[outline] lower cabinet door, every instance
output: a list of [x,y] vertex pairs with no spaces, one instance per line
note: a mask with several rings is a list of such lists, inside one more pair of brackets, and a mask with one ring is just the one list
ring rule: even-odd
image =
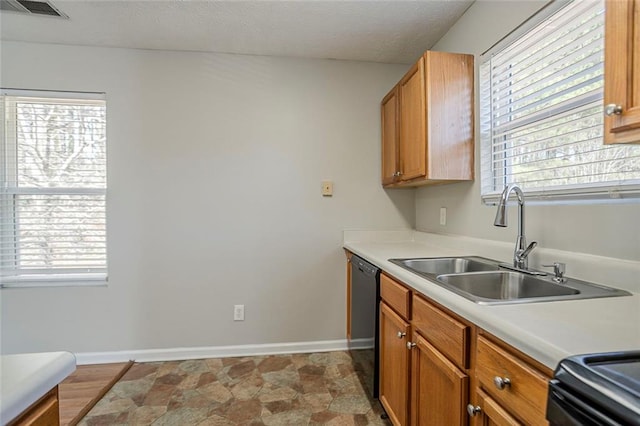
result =
[[409,336],[409,324],[385,303],[381,303],[380,310],[380,384],[379,399],[393,424],[397,426],[407,426],[408,412],[409,368],[410,352],[407,347],[407,343]]
[[461,371],[434,347],[418,334],[414,332],[412,341],[416,343],[411,355],[412,359],[411,386],[412,395],[411,404],[411,425],[467,425],[466,409],[468,401],[468,395],[469,377]]
[[59,426],[59,409],[58,386],[56,386],[48,392],[48,393],[26,410],[19,417],[8,424],[10,426]]
[[471,405],[469,411],[475,420],[474,426],[520,426],[522,424],[508,413],[502,406],[479,389],[476,393],[478,404],[477,406]]

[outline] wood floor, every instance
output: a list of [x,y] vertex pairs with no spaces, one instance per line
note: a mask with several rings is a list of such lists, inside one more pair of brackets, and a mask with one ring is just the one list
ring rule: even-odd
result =
[[78,366],[75,372],[62,382],[59,386],[60,425],[76,425],[86,414],[123,375],[133,364],[133,362],[125,363],[105,364]]

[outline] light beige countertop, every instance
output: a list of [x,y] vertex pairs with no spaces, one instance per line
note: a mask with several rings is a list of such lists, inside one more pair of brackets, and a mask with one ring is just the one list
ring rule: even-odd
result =
[[530,260],[530,267],[538,268],[540,264],[558,261],[567,263],[567,276],[627,290],[634,293],[630,296],[594,299],[499,305],[479,305],[388,261],[392,258],[403,258],[475,255],[503,261],[510,261],[514,246],[507,243],[402,230],[381,232],[369,231],[344,231],[344,247],[379,267],[388,274],[463,317],[552,369],[565,357],[577,354],[640,349],[640,262],[636,262],[540,248]]
[[1,355],[0,360],[0,424],[4,425],[10,422],[62,381],[76,369],[76,361],[74,355],[68,352],[47,352],[45,353],[35,353],[8,355]]

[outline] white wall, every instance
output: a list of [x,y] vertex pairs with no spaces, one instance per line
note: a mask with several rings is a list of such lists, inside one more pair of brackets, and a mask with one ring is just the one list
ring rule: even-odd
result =
[[[610,205],[568,205],[526,206],[526,234],[529,241],[538,241],[541,246],[558,249],[640,261],[640,204],[614,204]],[[484,206],[480,200],[480,162],[476,160],[476,182],[419,188],[416,193],[416,229],[424,231],[515,242],[517,218],[515,208],[510,209],[510,226],[506,229],[493,227],[495,207]],[[481,54],[537,11],[546,1],[481,1],[475,2],[433,49],[437,50],[470,53],[476,54],[476,67]],[[447,207],[447,225],[439,226],[439,207]],[[476,122],[476,159],[479,159],[479,127]]]
[[[3,353],[51,350],[83,352],[330,340],[344,338],[345,309],[344,256],[341,248],[343,228],[402,228],[415,226],[414,191],[383,191],[379,183],[380,146],[379,101],[403,74],[407,66],[322,60],[307,60],[233,55],[94,48],[2,42],[2,87],[106,92],[108,125],[108,235],[109,283],[107,287],[75,288],[4,289],[1,295]],[[333,179],[335,194],[331,199],[319,195],[322,179]],[[246,304],[246,322],[232,322],[233,304]]]

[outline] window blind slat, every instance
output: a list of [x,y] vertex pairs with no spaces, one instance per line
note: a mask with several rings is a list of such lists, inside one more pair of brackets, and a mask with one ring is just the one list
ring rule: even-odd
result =
[[[586,34],[579,38],[570,41],[560,48],[556,49],[552,53],[546,52],[545,56],[533,58],[530,64],[512,65],[507,68],[495,67],[492,70],[493,74],[498,75],[502,74],[507,76],[505,77],[496,79],[493,89],[494,93],[499,94],[511,90],[515,91],[527,86],[530,81],[537,82],[550,75],[553,75],[555,70],[562,68],[563,70],[566,64],[571,62],[577,58],[595,55],[599,52],[603,52],[602,38],[604,37],[604,28],[600,27],[595,34]],[[543,68],[541,64],[545,64]]]
[[[531,102],[512,101],[494,111],[494,119],[498,121],[502,120],[509,121],[511,125],[516,120],[526,121],[526,118],[545,110],[552,108],[557,105],[564,109],[563,102],[574,102],[576,97],[592,95],[596,93],[598,98],[600,98],[602,83],[602,73],[581,82],[573,81],[572,84],[564,89],[549,93],[554,87],[549,85],[549,90],[546,88],[538,90],[523,101],[532,100]],[[597,88],[586,91],[580,90],[594,84]]]
[[[514,113],[514,109],[521,109],[528,108],[531,103],[529,100],[547,96],[557,96],[558,89],[562,88],[566,89],[578,86],[577,88],[583,87],[586,79],[597,77],[602,75],[604,71],[602,60],[602,52],[597,52],[564,69],[559,76],[559,73],[548,75],[535,81],[531,81],[529,85],[525,86],[508,88],[504,93],[493,93],[493,101],[494,105],[499,105],[503,104],[507,106],[509,112]],[[498,116],[502,111],[499,107],[494,109],[493,113]]]
[[[596,2],[574,2],[570,8],[563,8],[552,15],[542,24],[530,29],[528,33],[512,43],[508,48],[502,50],[492,58],[493,66],[497,67],[503,64],[511,64],[516,65],[520,62],[519,57],[530,57],[537,60],[551,51],[550,46],[559,45],[563,42],[562,37],[563,29],[566,37],[570,39],[581,32],[582,27],[594,20],[599,24],[604,25],[604,21],[601,17],[605,10]],[[582,18],[582,22],[577,21]],[[541,56],[533,56],[539,54]]]

